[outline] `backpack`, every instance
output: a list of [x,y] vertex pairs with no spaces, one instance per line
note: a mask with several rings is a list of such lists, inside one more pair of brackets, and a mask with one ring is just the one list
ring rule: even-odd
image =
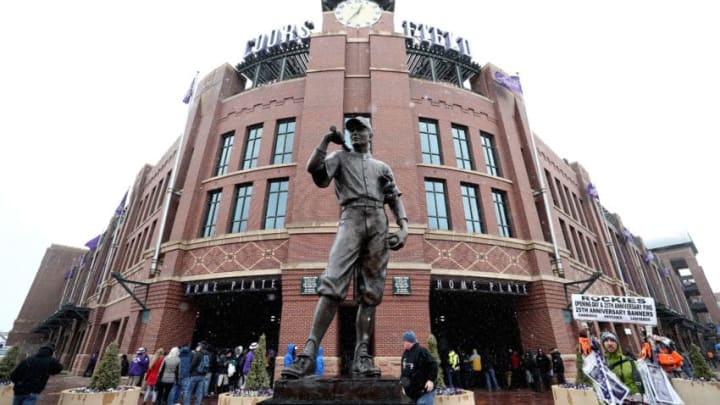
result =
[[201,353],[202,356],[200,361],[197,367],[196,368],[196,372],[199,374],[206,374],[209,370],[210,361],[209,356],[207,353]]

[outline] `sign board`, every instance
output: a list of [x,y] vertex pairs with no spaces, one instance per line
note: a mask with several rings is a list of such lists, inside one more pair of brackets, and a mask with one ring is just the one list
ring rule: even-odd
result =
[[654,299],[650,297],[608,296],[604,296],[580,294],[572,294],[572,301],[573,317],[577,320],[584,320],[604,322],[611,322],[652,325],[657,325],[656,311]]
[[393,295],[411,295],[411,284],[409,276],[394,276],[392,282],[392,287]]
[[317,292],[319,284],[319,277],[315,276],[303,276],[301,279],[301,289],[300,291],[301,295],[317,295]]
[[444,290],[465,291],[495,294],[522,295],[529,295],[527,284],[522,282],[495,280],[489,280],[472,278],[440,277],[432,279],[431,286],[436,290]]
[[280,279],[274,278],[251,278],[229,279],[220,279],[185,283],[185,295],[191,296],[221,293],[244,292],[271,291],[280,291]]

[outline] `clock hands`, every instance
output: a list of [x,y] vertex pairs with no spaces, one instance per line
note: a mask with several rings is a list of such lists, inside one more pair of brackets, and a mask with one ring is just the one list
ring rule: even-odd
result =
[[359,3],[358,6],[353,14],[347,19],[348,23],[355,17],[357,16],[362,9],[362,4]]

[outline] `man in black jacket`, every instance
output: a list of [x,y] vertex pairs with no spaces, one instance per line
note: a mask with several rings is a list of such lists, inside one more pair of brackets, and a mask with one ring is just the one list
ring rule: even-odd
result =
[[34,405],[39,395],[45,387],[50,375],[55,375],[63,371],[63,366],[52,355],[54,351],[54,347],[51,343],[40,348],[36,355],[30,357],[24,360],[15,368],[11,374],[11,380],[14,384],[14,394],[13,405]]
[[424,405],[428,404],[432,405],[435,397],[434,384],[437,378],[438,370],[438,364],[429,352],[418,344],[416,337],[413,331],[409,330],[403,334],[404,351],[401,362],[401,381],[406,395],[412,399],[415,404]]

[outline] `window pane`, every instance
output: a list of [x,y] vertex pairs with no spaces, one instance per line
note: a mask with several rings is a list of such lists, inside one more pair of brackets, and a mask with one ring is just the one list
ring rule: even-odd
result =
[[201,231],[201,237],[210,237],[215,235],[217,219],[221,197],[221,190],[217,190],[209,192],[205,218],[203,227]]
[[492,194],[493,196],[493,202],[494,204],[499,235],[505,237],[513,237],[512,232],[509,214],[508,212],[507,205],[506,196],[504,192],[496,190],[493,190]]
[[481,131],[481,138],[483,150],[483,154],[485,159],[486,167],[486,172],[491,175],[496,176],[501,176],[500,168],[498,164],[496,148],[493,135],[486,133]]
[[283,228],[285,224],[285,217],[287,204],[288,182],[287,180],[277,180],[269,182],[268,190],[267,204],[264,229],[274,229]]
[[422,163],[435,164],[442,164],[439,139],[437,132],[437,127],[436,123],[429,121],[420,121],[419,128],[421,143]]
[[247,169],[257,167],[257,162],[259,154],[260,144],[262,136],[262,127],[254,127],[248,129],[247,139],[242,167],[242,169]]
[[275,149],[273,157],[273,164],[277,164],[290,163],[292,160],[292,149],[295,125],[294,121],[287,121],[279,123],[277,131]]
[[445,192],[445,187],[443,181],[436,181],[426,180],[425,183],[426,199],[428,214],[428,228],[434,230],[449,230],[449,220],[447,212],[447,206]]
[[477,194],[477,190],[476,186],[470,185],[461,185],[461,192],[464,208],[467,232],[478,233],[482,233],[483,229],[482,220],[481,220]]
[[452,127],[453,141],[455,149],[456,163],[458,168],[473,170],[472,164],[469,145],[468,146],[467,132],[464,128],[458,127]]
[[236,202],[234,209],[230,232],[234,233],[247,231],[247,225],[249,217],[249,208],[251,200],[252,190],[252,185],[241,185],[237,187]]
[[226,174],[227,172],[230,157],[234,141],[234,131],[229,133],[225,134],[221,137],[220,149],[218,154],[218,158],[216,164],[215,176],[220,176]]

